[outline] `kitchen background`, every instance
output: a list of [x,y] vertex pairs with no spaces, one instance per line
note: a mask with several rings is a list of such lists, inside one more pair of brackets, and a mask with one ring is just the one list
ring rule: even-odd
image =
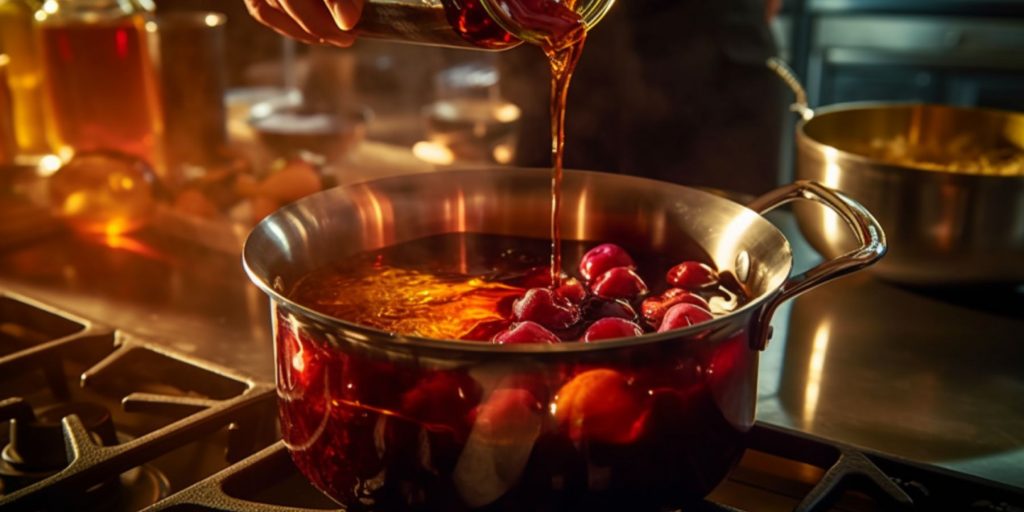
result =
[[[265,299],[244,277],[238,257],[241,241],[255,221],[281,204],[320,188],[392,174],[433,171],[438,166],[509,162],[516,146],[518,109],[501,101],[493,55],[362,40],[349,49],[313,48],[283,40],[249,18],[241,0],[162,0],[156,4],[158,13],[205,10],[227,15],[201,18],[199,34],[184,37],[201,54],[180,56],[185,72],[165,75],[164,90],[183,94],[193,107],[165,109],[165,130],[179,141],[171,160],[182,186],[173,190],[111,190],[87,183],[88,193],[117,198],[117,211],[60,210],[73,194],[55,197],[43,184],[63,172],[60,160],[32,153],[0,167],[0,366],[0,418],[25,417],[18,400],[96,400],[108,408],[125,440],[73,467],[64,468],[64,441],[49,424],[54,466],[34,477],[48,479],[28,493],[25,476],[0,463],[0,510],[13,499],[38,505],[121,472],[121,481],[150,481],[143,504],[121,507],[130,511],[171,495],[156,509],[181,510],[197,503],[220,510],[246,510],[248,506],[223,499],[221,494],[285,506],[333,506],[295,473],[272,425],[253,418],[273,418],[273,359]],[[925,290],[888,283],[868,273],[832,283],[782,307],[774,320],[775,336],[761,360],[755,447],[768,454],[748,460],[713,499],[747,510],[791,510],[840,456],[857,464],[866,456],[912,494],[930,490],[939,505],[952,494],[972,495],[979,510],[1019,510],[1024,472],[1021,333],[1023,300],[1019,287]],[[1024,110],[1024,1],[806,1],[787,2],[772,26],[784,57],[807,88],[811,107],[850,101],[907,100]],[[772,217],[790,238],[801,268],[821,260],[803,240],[791,216]],[[793,180],[793,116],[784,116],[779,184]],[[151,172],[102,156],[82,168],[115,168],[130,181]],[[111,221],[148,215],[149,228],[124,237]],[[64,224],[49,214],[55,198],[58,214],[99,238],[63,236]],[[888,510],[857,495],[842,510]],[[297,89],[314,108],[295,110]],[[267,180],[285,174],[294,190]],[[269,444],[259,461],[243,458]],[[225,102],[204,103],[207,92]],[[25,0],[0,0],[2,9]],[[189,74],[200,65],[211,72]]]

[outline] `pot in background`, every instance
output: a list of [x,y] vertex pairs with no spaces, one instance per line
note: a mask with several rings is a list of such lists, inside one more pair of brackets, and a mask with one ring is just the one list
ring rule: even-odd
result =
[[[766,345],[770,316],[780,303],[826,281],[874,263],[885,251],[884,235],[874,219],[858,204],[815,183],[801,182],[772,192],[746,207],[701,191],[640,178],[585,172],[566,172],[562,188],[565,216],[561,230],[568,239],[616,242],[628,248],[691,256],[699,250],[722,272],[732,273],[747,292],[749,302],[728,315],[681,330],[591,344],[507,345],[416,338],[383,332],[326,316],[288,299],[287,291],[306,273],[352,254],[438,234],[460,232],[548,238],[551,171],[505,168],[402,176],[328,190],[288,205],[265,219],[251,233],[244,251],[245,268],[255,283],[270,296],[274,325],[280,419],[284,438],[298,467],[314,484],[348,508],[436,510],[662,509],[704,496],[717,485],[743,453],[743,437],[754,420],[758,351]],[[856,232],[862,247],[799,275],[791,276],[792,255],[786,238],[759,214],[795,199],[808,199],[833,207]]]
[[[917,285],[1001,283],[1024,283],[1024,169],[1003,175],[967,173],[954,162],[965,151],[973,153],[1016,151],[1020,166],[1024,167],[1024,114],[934,105],[902,104],[860,104],[832,106],[818,110],[812,119],[801,122],[797,128],[797,178],[821,182],[858,200],[876,216],[890,240],[890,254],[872,270],[886,279]],[[794,207],[800,227],[812,245],[825,257],[835,257],[857,243],[845,233],[838,218],[832,213],[805,204]],[[908,157],[898,160],[879,158],[879,152],[889,151],[887,144]],[[949,170],[941,170],[941,165],[916,164],[916,159],[950,165]]]

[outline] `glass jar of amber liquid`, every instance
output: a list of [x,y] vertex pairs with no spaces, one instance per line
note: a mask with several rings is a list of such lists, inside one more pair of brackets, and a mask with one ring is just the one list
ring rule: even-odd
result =
[[29,156],[38,156],[48,152],[44,125],[41,71],[33,25],[33,17],[41,3],[34,0],[0,0],[0,53],[7,54],[10,60],[7,72],[8,76],[8,84],[12,98],[12,117],[18,153]]
[[159,94],[148,25],[152,27],[149,10],[136,0],[47,0],[35,15],[44,74],[44,90],[49,139],[54,149],[67,161],[76,151],[115,151],[141,158],[159,170],[162,166],[160,142],[161,122]]
[[421,44],[487,50],[503,50],[518,46],[522,41],[539,44],[537,33],[529,24],[537,19],[524,19],[523,13],[537,12],[544,13],[549,10],[548,3],[562,3],[577,12],[588,29],[601,20],[616,0],[366,0],[359,20],[351,32],[358,38],[380,39]]

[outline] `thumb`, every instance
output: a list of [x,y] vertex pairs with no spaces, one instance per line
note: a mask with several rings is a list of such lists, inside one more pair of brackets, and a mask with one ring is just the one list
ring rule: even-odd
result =
[[351,30],[355,27],[359,20],[363,9],[364,0],[326,0],[327,5],[335,22],[339,28],[346,31]]

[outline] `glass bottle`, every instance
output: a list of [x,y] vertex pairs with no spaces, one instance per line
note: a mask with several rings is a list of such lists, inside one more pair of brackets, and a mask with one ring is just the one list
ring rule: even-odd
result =
[[47,0],[36,14],[44,76],[45,102],[50,142],[61,157],[67,160],[76,152],[112,150],[140,158],[160,171],[162,167],[160,101],[154,61],[156,50],[149,6],[134,0]]
[[7,71],[9,88],[12,98],[13,123],[17,148],[19,154],[34,155],[42,155],[48,152],[44,122],[42,92],[42,73],[33,26],[33,15],[41,5],[35,0],[0,0],[0,53],[7,54],[10,60]]
[[[536,34],[518,25],[510,18],[508,4],[514,2],[539,4],[560,0],[366,0],[359,21],[351,32],[357,37],[443,46],[489,50],[502,50],[514,47],[524,41],[538,43]],[[614,4],[614,0],[563,0],[579,13],[588,29],[598,22]]]

